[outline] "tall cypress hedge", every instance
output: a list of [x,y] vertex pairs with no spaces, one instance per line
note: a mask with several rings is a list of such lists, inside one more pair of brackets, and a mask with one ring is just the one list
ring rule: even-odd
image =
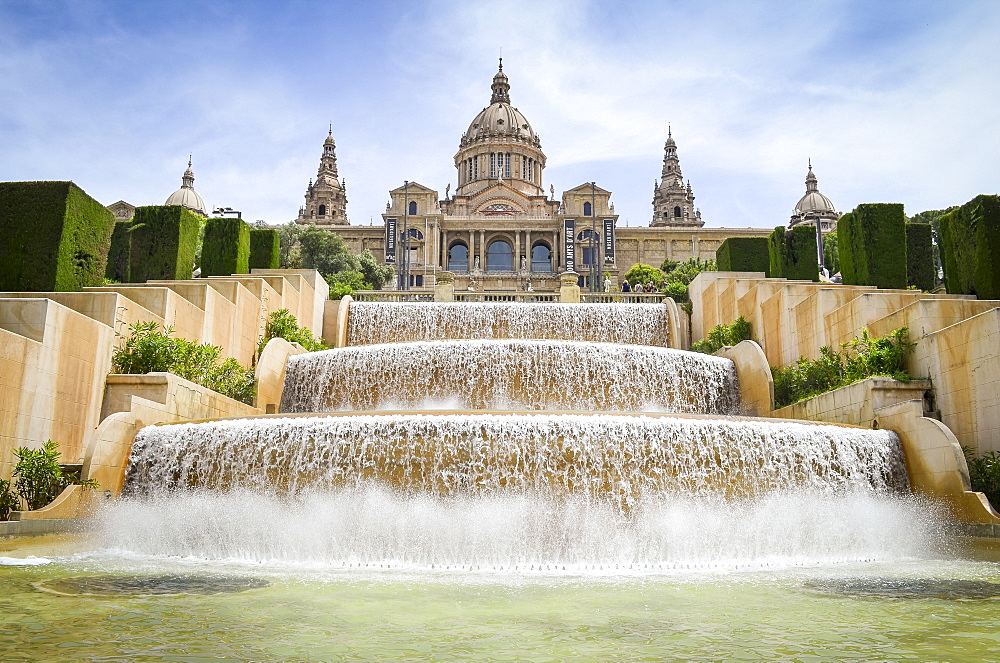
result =
[[723,241],[716,253],[717,271],[752,272],[762,272],[770,276],[770,260],[768,238],[764,237],[730,237]]
[[955,294],[973,294],[982,299],[1000,299],[1000,195],[980,195],[959,208],[955,209],[941,217],[939,227],[939,238],[947,292]]
[[191,278],[202,221],[201,217],[182,207],[176,206],[149,206],[136,208],[130,231],[129,272],[127,281],[141,283],[150,280],[185,280]]
[[932,226],[928,223],[908,223],[905,226],[906,240],[907,285],[916,287],[925,291],[931,291],[935,286],[935,279],[932,240]]
[[768,276],[774,278],[784,278],[792,280],[819,281],[819,267],[816,244],[816,228],[810,225],[799,225],[787,230],[784,226],[776,227],[768,238],[769,256],[769,265]]
[[906,234],[904,209],[902,204],[890,203],[869,203],[859,205],[850,213],[844,215],[838,222],[838,246],[842,277],[845,284],[875,286],[881,288],[905,288],[907,284]]
[[257,268],[266,269],[278,269],[280,262],[280,243],[278,231],[274,229],[264,229],[256,228],[250,230],[250,247],[249,266],[250,270]]
[[249,273],[250,237],[250,227],[240,218],[212,218],[207,221],[202,251],[201,264],[201,276],[224,276]]
[[117,221],[112,232],[105,276],[108,279],[123,283],[129,282],[129,258],[132,221]]
[[15,291],[77,291],[88,286],[99,286],[103,284],[111,235],[115,222],[113,214],[72,182],[64,181],[0,182],[0,290]]

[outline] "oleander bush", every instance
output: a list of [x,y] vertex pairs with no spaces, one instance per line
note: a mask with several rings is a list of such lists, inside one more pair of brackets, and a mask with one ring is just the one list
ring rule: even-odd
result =
[[310,330],[299,325],[295,317],[286,309],[281,309],[270,314],[265,327],[265,333],[258,346],[258,354],[262,351],[267,342],[273,338],[279,337],[291,342],[297,342],[308,351],[316,351],[328,349],[320,340],[315,338]]
[[904,289],[907,284],[906,228],[903,204],[891,203],[868,203],[858,205],[853,211],[841,217],[837,225],[839,257],[844,284],[875,286],[879,288]]
[[752,272],[762,272],[769,277],[770,265],[769,245],[767,237],[730,237],[723,241],[716,253],[717,271]]
[[225,217],[227,218],[210,218],[206,222],[200,262],[201,276],[224,276],[249,273],[250,242],[251,232],[250,227],[240,218]]
[[793,364],[784,368],[771,367],[775,390],[775,403],[777,408],[874,376],[888,376],[905,382],[912,379],[905,369],[907,356],[915,344],[906,341],[907,328],[901,327],[882,337],[877,338],[871,337],[867,329],[862,329],[861,336],[841,345],[840,351],[827,347],[821,348],[821,357],[815,361],[801,358]]
[[233,358],[221,359],[221,347],[206,344],[198,344],[185,339],[172,337],[173,329],[166,326],[161,332],[157,322],[134,323],[130,328],[130,335],[123,346],[114,352],[112,359],[113,372],[125,374],[143,374],[153,372],[168,372],[245,403],[251,405],[256,394],[254,370],[244,368]]
[[768,238],[769,258],[768,276],[782,279],[819,281],[819,269],[816,238],[816,227],[807,225],[799,225],[787,230],[784,226],[777,226]]
[[100,286],[105,275],[108,253],[115,222],[113,214],[71,181],[0,182],[0,290],[41,292],[52,291],[78,291],[89,286]]
[[48,440],[38,450],[20,446],[13,452],[17,460],[12,473],[13,484],[15,490],[11,490],[11,483],[7,481],[0,481],[0,520],[7,520],[11,511],[20,510],[23,505],[26,510],[37,510],[51,503],[68,485],[81,484],[89,488],[98,488],[98,483],[93,480],[81,480],[77,477],[65,472],[59,462],[60,453],[56,442]]
[[729,325],[718,325],[710,331],[705,339],[693,343],[691,347],[692,351],[708,354],[713,354],[720,349],[727,346],[733,346],[742,341],[751,339],[752,331],[750,322],[741,316]]
[[12,488],[9,480],[0,479],[0,521],[9,521],[10,513],[20,509],[20,500],[17,494]]

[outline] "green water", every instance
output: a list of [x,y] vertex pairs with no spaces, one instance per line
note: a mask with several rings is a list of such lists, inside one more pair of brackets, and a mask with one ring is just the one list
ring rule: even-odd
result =
[[[853,564],[742,573],[599,577],[499,574],[350,572],[82,554],[70,554],[38,567],[0,567],[0,661],[306,661],[405,660],[564,661],[568,660],[979,661],[1000,660],[1000,599],[964,599],[970,585],[989,588],[1000,581],[1000,564],[983,555],[882,564]],[[165,572],[192,579],[251,577],[270,586],[234,593],[115,597],[65,596],[38,591],[34,584],[81,576],[116,576],[131,579]],[[867,596],[863,593],[885,586],[883,595]]]

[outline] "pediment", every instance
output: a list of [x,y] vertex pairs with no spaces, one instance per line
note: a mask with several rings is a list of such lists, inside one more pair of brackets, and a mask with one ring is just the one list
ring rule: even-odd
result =
[[602,188],[597,186],[593,186],[589,181],[564,192],[564,196],[567,194],[582,194],[591,195],[592,193],[596,195],[611,195],[611,192]]
[[501,215],[508,216],[516,214],[523,214],[529,206],[529,198],[522,193],[501,183],[497,183],[477,193],[470,201],[470,208],[476,212],[491,215]]
[[437,191],[421,184],[417,182],[409,182],[409,184],[397,187],[397,188],[390,191],[390,194],[397,194],[401,196],[408,192],[410,195],[431,193],[437,198]]

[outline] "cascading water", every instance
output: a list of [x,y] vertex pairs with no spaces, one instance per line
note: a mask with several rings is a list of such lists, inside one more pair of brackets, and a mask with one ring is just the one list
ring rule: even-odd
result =
[[485,340],[422,342],[360,346],[293,356],[288,362],[281,411],[288,413],[419,409],[588,411],[735,414],[739,409],[739,395],[735,367],[728,359],[664,348],[564,341]]
[[739,392],[732,361],[653,346],[667,343],[666,308],[646,305],[362,304],[350,305],[350,347],[293,357],[288,364],[282,416],[149,427],[136,437],[126,478],[126,498],[105,510],[105,533],[112,545],[137,553],[372,568],[604,572],[743,567],[898,559],[921,553],[930,540],[931,520],[916,519],[898,438],[889,431],[725,416],[738,408]]
[[656,346],[669,346],[669,318],[666,306],[641,304],[574,304],[464,303],[459,305],[444,303],[387,303],[353,302],[349,305],[348,324],[348,346],[456,339],[539,339],[589,341]]

